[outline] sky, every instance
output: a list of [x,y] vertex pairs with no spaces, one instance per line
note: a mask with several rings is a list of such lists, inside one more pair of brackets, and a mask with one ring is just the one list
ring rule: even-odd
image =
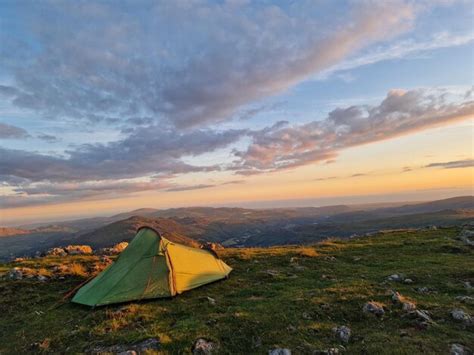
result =
[[474,7],[470,1],[424,0],[219,1],[6,1],[0,1],[0,226],[114,213],[143,207],[214,206],[274,207],[426,200],[472,194],[474,173],[473,143],[474,91]]

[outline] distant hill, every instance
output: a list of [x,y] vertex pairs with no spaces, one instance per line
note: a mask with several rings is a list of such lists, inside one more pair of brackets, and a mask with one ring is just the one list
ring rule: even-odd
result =
[[154,228],[160,232],[163,236],[171,241],[195,247],[199,247],[200,243],[186,236],[186,228],[172,220],[163,218],[159,219],[151,219],[137,216],[133,216],[123,220],[112,223],[88,233],[78,235],[69,241],[73,243],[87,244],[95,248],[107,247],[120,242],[125,241],[129,242],[135,235],[138,228],[142,226],[149,226]]
[[31,233],[31,231],[26,229],[17,228],[1,227],[0,228],[0,237],[4,237],[9,236],[26,234]]
[[381,210],[386,213],[401,214],[424,213],[428,213],[447,210],[474,209],[474,196],[461,196],[457,197],[434,201],[409,205],[405,205],[397,207],[388,208]]
[[160,231],[163,235],[173,241],[194,246],[204,241],[217,242],[229,247],[238,247],[267,246],[311,243],[331,237],[346,237],[368,233],[386,229],[417,228],[433,225],[440,226],[455,226],[474,220],[474,196],[463,196],[429,202],[406,204],[398,206],[378,204],[349,206],[344,205],[317,207],[264,209],[195,207],[160,210],[149,208],[136,210],[107,217],[90,218],[56,223],[47,225],[38,225],[29,231],[24,229],[4,228],[4,235],[0,239],[0,260],[10,259],[14,256],[31,255],[38,250],[43,251],[49,248],[69,244],[88,244],[95,248],[107,247],[119,242],[131,240],[139,226],[149,225]]

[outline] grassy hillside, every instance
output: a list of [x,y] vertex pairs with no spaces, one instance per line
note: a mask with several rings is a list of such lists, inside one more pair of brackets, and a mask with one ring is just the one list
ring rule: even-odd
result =
[[[331,329],[342,324],[351,328],[353,336],[345,347],[347,354],[413,354],[417,353],[447,354],[451,343],[459,343],[474,349],[473,327],[451,319],[450,310],[460,308],[474,316],[474,305],[456,300],[457,296],[474,296],[474,292],[465,283],[474,283],[474,251],[457,239],[457,229],[411,232],[396,232],[345,241],[329,241],[307,247],[279,247],[264,249],[227,249],[220,252],[223,259],[234,268],[230,278],[183,294],[173,298],[92,309],[69,303],[53,308],[66,292],[87,278],[86,271],[98,258],[91,257],[45,258],[0,266],[0,273],[14,266],[26,266],[40,269],[47,274],[56,264],[72,264],[76,275],[65,279],[42,282],[27,280],[15,281],[3,279],[0,283],[0,354],[13,354],[32,352],[82,352],[100,345],[126,344],[152,337],[158,338],[161,343],[160,353],[189,353],[195,338],[206,337],[218,343],[222,354],[264,354],[276,347],[290,348],[297,355],[341,346]],[[391,290],[396,290],[416,304],[417,308],[429,311],[434,322],[426,327],[391,301]],[[376,301],[385,305],[386,313],[381,319],[361,311],[367,301]],[[388,281],[386,276],[400,272],[414,281],[410,284]],[[208,301],[207,297],[215,298],[215,305]]]

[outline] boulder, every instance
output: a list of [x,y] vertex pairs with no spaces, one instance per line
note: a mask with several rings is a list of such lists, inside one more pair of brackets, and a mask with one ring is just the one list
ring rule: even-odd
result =
[[462,322],[466,324],[472,324],[473,320],[471,316],[463,310],[461,309],[455,309],[451,311],[451,315],[454,320]]
[[275,348],[277,349],[273,349],[268,352],[269,355],[291,355],[291,350],[286,348]]
[[454,343],[452,343],[450,349],[450,355],[467,355],[472,354],[472,351],[468,348],[460,344]]
[[93,253],[93,251],[91,247],[87,245],[69,245],[64,248],[64,250],[70,255],[88,255]]
[[345,326],[341,326],[333,328],[333,332],[338,340],[342,341],[344,343],[348,343],[350,339],[351,335],[351,330],[349,327]]
[[370,313],[375,315],[379,317],[383,316],[385,313],[384,309],[382,304],[377,302],[371,301],[366,303],[365,304],[363,307],[363,312],[366,313]]
[[57,247],[55,248],[50,249],[46,252],[46,256],[58,256],[62,257],[67,255],[67,253],[64,249],[64,248]]
[[205,355],[212,354],[213,352],[217,351],[218,347],[218,345],[214,342],[208,339],[202,338],[198,338],[194,343],[191,350],[193,354],[198,355]]

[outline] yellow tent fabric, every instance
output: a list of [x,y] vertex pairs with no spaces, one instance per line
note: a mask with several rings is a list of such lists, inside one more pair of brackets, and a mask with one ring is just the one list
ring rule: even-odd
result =
[[165,247],[169,257],[173,274],[174,286],[174,291],[178,294],[214,281],[222,278],[228,275],[233,269],[230,267],[208,250],[198,249],[182,245],[169,242]]
[[108,267],[78,291],[72,300],[73,302],[91,306],[96,306],[138,300],[174,296],[183,292],[226,277],[233,269],[225,264],[213,251],[189,247],[172,242],[160,236],[158,232],[148,227],[142,227],[137,231],[137,235],[114,263]]

